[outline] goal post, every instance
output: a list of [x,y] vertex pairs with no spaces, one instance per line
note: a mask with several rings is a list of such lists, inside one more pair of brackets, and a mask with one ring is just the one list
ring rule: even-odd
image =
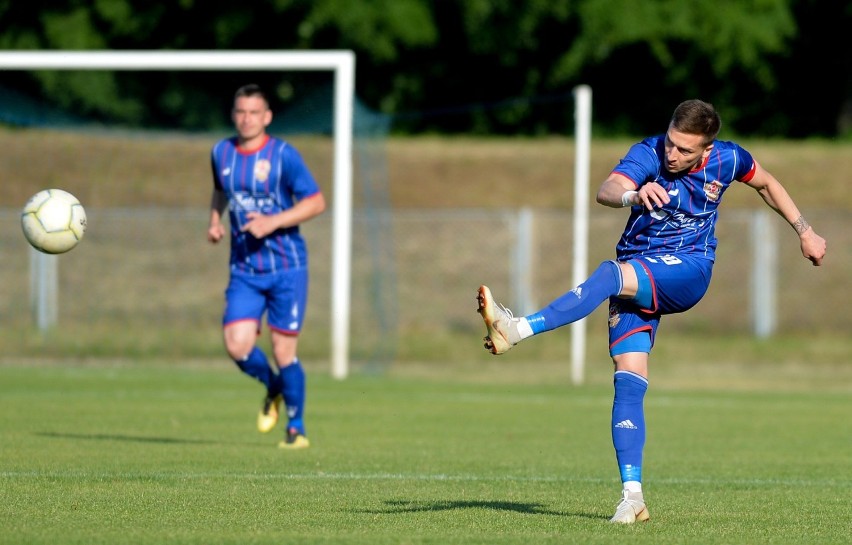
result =
[[352,157],[355,54],[348,50],[296,51],[253,50],[190,51],[143,50],[60,50],[44,51],[23,50],[19,51],[0,51],[0,70],[105,70],[124,71],[185,70],[208,71],[273,71],[278,70],[319,71],[328,70],[334,72],[333,169],[332,263],[331,290],[331,373],[334,378],[343,379],[349,374],[349,327],[351,296],[351,272],[353,165]]

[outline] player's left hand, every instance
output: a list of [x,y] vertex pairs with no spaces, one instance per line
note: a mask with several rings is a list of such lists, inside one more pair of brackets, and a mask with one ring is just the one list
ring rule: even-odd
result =
[[656,182],[648,182],[640,187],[638,191],[638,198],[648,211],[652,211],[665,205],[671,201],[667,191],[663,186]]
[[279,226],[275,217],[273,216],[261,214],[262,213],[254,211],[246,213],[248,220],[241,228],[241,232],[247,232],[259,239],[264,237],[275,231]]
[[803,256],[811,261],[814,266],[820,266],[826,253],[826,241],[816,233],[812,227],[800,235],[801,248]]

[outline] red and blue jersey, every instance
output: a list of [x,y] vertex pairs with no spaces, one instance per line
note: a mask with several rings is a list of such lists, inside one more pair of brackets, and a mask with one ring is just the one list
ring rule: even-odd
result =
[[754,175],[756,164],[750,153],[735,143],[716,140],[708,158],[690,172],[670,173],[665,168],[665,134],[648,138],[632,146],[626,155],[612,171],[631,179],[637,189],[648,182],[656,182],[667,190],[671,202],[650,212],[644,205],[633,205],[623,233],[616,247],[617,258],[622,261],[635,257],[674,254],[686,252],[714,260],[717,241],[715,235],[718,208],[724,193],[734,181],[748,182]]
[[274,214],[293,207],[296,202],[320,194],[320,188],[298,152],[290,143],[269,135],[262,146],[253,150],[239,149],[236,137],[221,140],[212,148],[211,161],[215,188],[224,192],[228,198],[231,239],[230,265],[232,272],[254,275],[274,273],[290,269],[306,268],[308,263],[307,246],[297,226],[279,229],[260,240],[240,229],[247,222],[247,212],[259,212],[266,215]]

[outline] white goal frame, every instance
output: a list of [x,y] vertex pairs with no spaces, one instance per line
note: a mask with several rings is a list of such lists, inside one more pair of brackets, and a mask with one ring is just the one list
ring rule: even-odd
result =
[[352,159],[355,54],[348,50],[301,51],[250,50],[194,51],[151,51],[132,50],[52,51],[0,51],[0,70],[110,70],[133,71],[176,70],[221,71],[267,71],[282,70],[315,71],[330,70],[334,72],[334,143],[331,314],[331,375],[340,380],[348,376],[349,368],[348,354],[351,295],[352,199],[353,174]]

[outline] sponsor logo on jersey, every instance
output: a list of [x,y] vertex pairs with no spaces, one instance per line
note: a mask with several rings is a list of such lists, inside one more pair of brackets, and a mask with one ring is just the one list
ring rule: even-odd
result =
[[659,209],[650,213],[651,217],[657,220],[664,221],[674,228],[679,229],[696,230],[704,226],[705,221],[701,218],[691,217],[684,213],[679,211],[671,212],[663,209]]

